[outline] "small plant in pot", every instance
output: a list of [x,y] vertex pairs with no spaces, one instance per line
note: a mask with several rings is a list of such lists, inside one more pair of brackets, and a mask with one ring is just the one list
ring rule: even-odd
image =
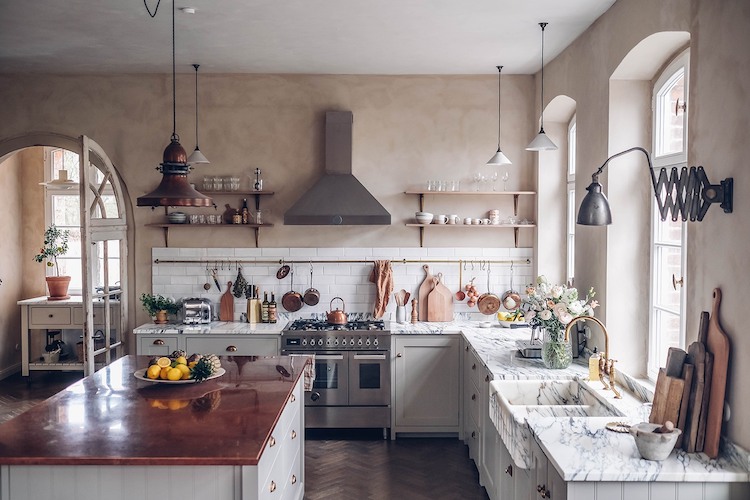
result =
[[167,323],[167,314],[176,314],[181,306],[175,302],[170,298],[159,295],[147,294],[145,293],[141,295],[141,301],[144,308],[151,317],[155,317],[155,323],[160,324]]
[[67,292],[71,280],[71,276],[60,276],[57,258],[66,254],[68,251],[69,230],[61,230],[53,224],[47,228],[44,234],[44,242],[39,254],[35,255],[34,260],[39,263],[46,261],[46,266],[55,268],[55,276],[47,276],[46,280],[49,292],[48,300],[61,300],[70,298]]

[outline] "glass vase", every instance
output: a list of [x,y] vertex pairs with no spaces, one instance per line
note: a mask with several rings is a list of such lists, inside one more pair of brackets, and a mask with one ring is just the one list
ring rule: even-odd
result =
[[572,362],[572,350],[570,341],[564,341],[564,330],[552,330],[544,328],[543,332],[542,357],[543,362],[546,368],[551,369],[560,369],[567,368]]

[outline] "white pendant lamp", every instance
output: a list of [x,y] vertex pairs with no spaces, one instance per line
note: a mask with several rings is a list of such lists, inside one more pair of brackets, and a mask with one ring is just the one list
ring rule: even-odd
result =
[[501,150],[500,142],[501,110],[501,73],[503,66],[497,66],[498,72],[498,144],[497,151],[490,159],[487,163],[487,165],[492,165],[496,166],[513,164]]
[[200,150],[198,144],[198,73],[199,64],[193,64],[195,71],[195,130],[196,144],[195,149],[188,158],[187,162],[190,164],[209,164],[209,161]]
[[541,42],[541,100],[541,115],[540,130],[537,135],[526,148],[526,150],[535,151],[558,150],[557,146],[549,139],[544,130],[543,124],[544,102],[544,30],[548,23],[542,22],[538,24],[541,28],[542,35]]

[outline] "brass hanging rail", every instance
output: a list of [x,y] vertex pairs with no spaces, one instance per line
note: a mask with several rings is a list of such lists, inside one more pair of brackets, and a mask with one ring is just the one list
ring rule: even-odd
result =
[[[379,259],[332,260],[308,259],[299,260],[291,259],[260,260],[234,259],[225,258],[221,259],[214,259],[204,258],[192,260],[184,259],[157,259],[153,261],[156,264],[215,264],[219,265],[224,264],[255,264],[264,265],[305,264],[371,264]],[[495,260],[483,259],[389,259],[392,264],[450,264],[477,263],[526,265],[531,264],[531,260],[527,258],[518,260],[508,259]]]

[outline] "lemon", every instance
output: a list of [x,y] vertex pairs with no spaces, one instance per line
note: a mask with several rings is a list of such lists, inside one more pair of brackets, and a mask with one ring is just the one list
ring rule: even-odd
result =
[[167,403],[169,410],[178,410],[184,407],[183,402],[182,400],[168,400]]
[[180,369],[176,368],[169,368],[167,372],[167,379],[171,381],[175,381],[180,380],[182,376],[182,372]]
[[193,361],[189,363],[188,362],[188,367],[191,369],[197,365],[197,361]]
[[161,368],[157,365],[151,365],[147,370],[147,374],[146,374],[149,379],[158,379],[161,372]]
[[168,367],[163,367],[162,369],[161,367],[160,378],[160,379],[167,380],[168,371],[171,369]]
[[178,356],[175,361],[177,365],[187,365],[187,359],[183,356]]
[[185,380],[190,378],[191,371],[190,370],[187,365],[183,364],[178,364],[176,368],[174,368],[180,371],[181,371],[181,379]]
[[155,364],[161,368],[169,367],[170,366],[172,361],[167,357],[160,357]]

